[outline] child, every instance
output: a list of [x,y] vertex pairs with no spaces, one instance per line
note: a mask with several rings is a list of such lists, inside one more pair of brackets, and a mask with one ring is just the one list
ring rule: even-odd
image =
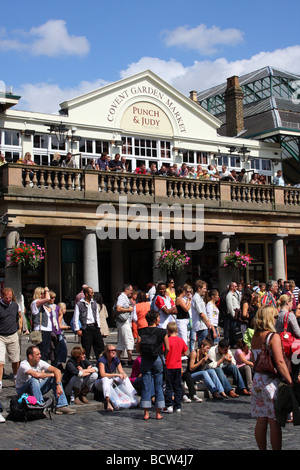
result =
[[[176,412],[181,412],[182,388],[182,356],[188,355],[189,351],[187,346],[182,338],[178,337],[178,331],[176,322],[172,322],[168,323],[167,327],[169,343],[169,351],[166,357],[166,393],[165,400],[166,408],[162,411],[169,413],[173,413],[173,405]],[[171,398],[174,394],[174,400]]]

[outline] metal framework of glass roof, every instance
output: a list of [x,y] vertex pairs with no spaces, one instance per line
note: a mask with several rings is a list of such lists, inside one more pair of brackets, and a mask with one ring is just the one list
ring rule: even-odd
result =
[[[245,75],[239,78],[240,84],[244,94],[243,103],[245,105],[259,101],[272,96],[276,98],[290,99],[294,96],[296,88],[298,90],[300,86],[300,76],[298,76],[266,67],[265,69]],[[198,94],[199,104],[213,115],[217,115],[225,112],[225,97],[226,83],[218,87],[214,87],[210,91],[201,93]]]

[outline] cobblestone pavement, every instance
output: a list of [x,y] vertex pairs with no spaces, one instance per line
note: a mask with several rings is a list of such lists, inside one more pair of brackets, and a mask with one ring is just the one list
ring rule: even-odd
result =
[[[102,457],[111,455],[111,451],[117,452],[117,455],[127,455],[126,451],[136,451],[131,455],[140,455],[137,451],[143,451],[143,456],[154,454],[154,459],[159,455],[164,455],[170,450],[172,455],[196,455],[197,451],[222,450],[257,450],[254,435],[255,420],[250,416],[250,397],[242,397],[218,401],[207,398],[201,403],[182,403],[182,413],[165,414],[163,420],[156,420],[154,410],[151,411],[151,418],[147,421],[143,421],[143,411],[139,409],[122,409],[111,413],[104,411],[102,403],[94,402],[90,393],[91,405],[76,406],[77,413],[69,416],[54,415],[49,419],[25,423],[16,423],[8,420],[0,425],[0,450],[72,450],[95,450],[108,451],[108,453],[102,452]],[[291,424],[287,424],[283,431],[283,450],[300,450],[299,429]],[[12,380],[6,379],[0,395],[5,417],[9,408],[9,400],[15,394]],[[72,333],[67,335],[69,351],[78,342]],[[22,342],[22,359],[29,343],[24,336]],[[116,343],[116,332],[112,332],[108,342]],[[178,466],[188,466],[188,462],[178,461]],[[9,363],[6,367],[7,375],[12,371]],[[166,461],[157,462],[151,462],[166,464]],[[124,368],[128,374],[129,369]]]

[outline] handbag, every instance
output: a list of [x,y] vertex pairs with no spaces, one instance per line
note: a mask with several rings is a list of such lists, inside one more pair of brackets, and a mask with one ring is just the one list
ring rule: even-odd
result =
[[235,310],[235,317],[234,317],[237,322],[238,320],[238,322],[243,324],[247,324],[249,320],[248,318],[244,318],[242,315],[242,310],[237,308]]
[[257,373],[265,374],[271,377],[277,377],[278,373],[275,367],[272,359],[271,354],[269,343],[274,334],[275,333],[270,333],[267,337],[265,342],[263,343],[261,352],[259,353],[257,357],[253,368],[254,372],[259,372]]
[[292,358],[291,357],[293,353],[292,349],[292,345],[295,340],[295,337],[293,337],[292,333],[288,332],[287,330],[288,324],[288,320],[289,312],[286,312],[284,316],[284,330],[280,333],[279,334],[281,338],[283,348],[285,353],[288,358]]
[[29,336],[29,340],[33,345],[37,345],[41,343],[42,341],[42,333],[41,329],[42,313],[40,308],[40,321],[39,325],[40,329],[38,330],[31,331]]

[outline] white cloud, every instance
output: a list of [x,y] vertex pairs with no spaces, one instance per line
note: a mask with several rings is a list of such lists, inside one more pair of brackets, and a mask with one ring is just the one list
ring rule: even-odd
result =
[[93,82],[82,81],[75,87],[62,88],[57,84],[42,83],[32,84],[29,83],[21,85],[21,87],[14,89],[14,93],[21,96],[21,99],[15,109],[22,109],[28,111],[57,114],[60,108],[59,104],[67,100],[83,94],[101,87],[107,84],[109,82],[99,79]]
[[[296,74],[300,74],[300,46],[297,45],[269,52],[261,52],[248,59],[229,61],[225,58],[214,60],[195,61],[192,65],[185,67],[179,62],[172,59],[167,61],[156,58],[144,57],[137,62],[129,64],[127,69],[120,72],[120,78],[124,78],[149,69],[187,96],[191,90],[202,91],[226,81],[227,78],[236,75],[240,76],[266,66],[272,66]],[[73,88],[62,88],[57,84],[42,83],[34,84],[24,84],[18,89],[14,89],[15,93],[23,96],[18,108],[39,112],[57,113],[59,109],[59,103],[84,93],[98,88],[108,83],[103,78],[93,82],[83,81]]]
[[50,20],[39,27],[34,27],[29,31],[30,36],[36,38],[31,45],[30,49],[32,54],[37,55],[46,55],[51,57],[55,57],[61,55],[74,55],[85,56],[89,51],[89,43],[85,37],[81,36],[69,36],[66,26],[66,22],[62,20]]
[[176,46],[183,47],[187,49],[196,50],[205,55],[210,55],[216,53],[218,49],[214,46],[233,46],[243,42],[243,32],[235,28],[229,28],[221,30],[219,27],[215,26],[208,28],[205,24],[201,24],[194,28],[191,28],[187,26],[181,26],[172,31],[164,30],[162,34],[164,41],[167,46]]
[[[35,56],[40,56],[44,55],[50,57],[66,56],[71,55],[84,56],[89,53],[90,47],[88,40],[83,36],[79,36],[69,35],[67,29],[65,20],[50,20],[40,26],[31,28],[29,32],[21,31],[14,31],[15,37],[7,37],[6,31],[2,28],[0,36],[0,50],[7,51],[15,50],[16,51],[26,51]],[[20,35],[22,39],[18,39]]]
[[267,66],[271,66],[291,73],[300,74],[300,46],[296,45],[284,49],[280,49],[270,52],[261,52],[248,59],[244,59],[233,61],[229,61],[225,58],[220,58],[213,61],[211,60],[195,61],[192,65],[185,67],[180,63],[172,59],[168,61],[147,57],[140,59],[138,62],[130,64],[126,70],[121,71],[121,76],[126,77],[139,72],[149,69],[151,70],[186,95],[192,90],[202,91],[226,81],[227,78],[235,75],[239,76]]

